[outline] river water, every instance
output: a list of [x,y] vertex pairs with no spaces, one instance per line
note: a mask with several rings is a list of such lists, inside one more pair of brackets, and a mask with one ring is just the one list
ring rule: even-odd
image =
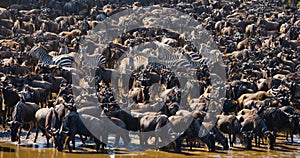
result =
[[162,158],[193,157],[222,157],[226,158],[237,157],[262,157],[266,158],[281,157],[296,157],[300,158],[300,143],[293,143],[293,144],[285,142],[283,138],[277,142],[274,151],[270,151],[264,146],[257,148],[255,147],[251,150],[244,150],[242,146],[237,145],[233,148],[229,150],[221,150],[219,149],[215,152],[208,152],[203,148],[196,148],[191,151],[183,150],[183,153],[177,154],[172,152],[156,151],[152,150],[143,152],[128,152],[124,150],[120,149],[109,149],[108,152],[110,154],[104,153],[96,153],[92,148],[84,147],[77,146],[77,149],[72,152],[74,153],[69,153],[67,149],[62,152],[58,152],[55,148],[47,148],[43,146],[39,145],[25,145],[27,144],[16,145],[15,143],[7,142],[0,142],[0,158],[102,158],[127,157],[133,158],[138,157],[153,158],[157,158],[164,157]]

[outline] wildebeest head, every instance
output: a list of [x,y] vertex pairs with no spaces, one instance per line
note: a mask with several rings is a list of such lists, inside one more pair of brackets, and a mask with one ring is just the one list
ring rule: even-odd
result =
[[60,132],[54,137],[55,139],[54,138],[55,148],[57,148],[58,151],[62,151],[64,147],[65,137],[66,139],[66,133],[62,131],[58,131]]
[[276,138],[273,132],[269,131],[267,131],[263,134],[267,137],[268,148],[272,150],[274,149],[275,140]]
[[226,137],[219,131],[220,130],[216,128],[216,126],[214,126],[213,128],[212,126],[211,132],[213,133],[214,139],[222,145],[224,149],[225,150],[229,149],[228,141]]
[[252,143],[251,145],[252,139],[252,133],[248,131],[242,131],[242,140],[244,144],[246,149],[249,150],[253,149],[252,148]]
[[28,85],[24,85],[23,90],[20,92],[18,92],[19,97],[24,101],[28,101],[28,100],[32,99],[32,98],[34,95],[34,91],[31,89],[30,88]]
[[18,129],[22,127],[23,125],[22,119],[23,117],[22,110],[23,112],[22,106],[19,105],[23,103],[22,102],[18,102],[15,106],[14,110],[12,114],[12,118],[14,119],[6,124],[10,125],[11,133],[11,141],[13,141],[13,142],[20,139],[20,138],[19,134]]
[[207,146],[210,152],[211,151],[215,151],[216,147],[215,146],[215,139],[212,133],[209,133],[203,137],[200,138],[200,140],[204,142]]
[[56,133],[55,140],[55,147],[56,147],[58,151],[62,151],[64,146],[65,140],[68,135],[74,134],[75,131],[76,133],[76,126],[79,121],[79,114],[75,111],[71,111],[63,118],[61,127],[58,133]]
[[64,142],[63,144],[64,140],[63,138],[65,137],[61,134],[59,134],[55,140],[55,146],[56,144],[55,148],[56,147],[58,151],[62,151],[63,150]]
[[6,123],[10,125],[11,132],[10,130],[11,137],[11,141],[13,142],[17,141],[18,138],[19,140],[18,130],[20,127],[20,126],[24,125],[20,122],[18,121],[9,121],[11,122]]
[[62,124],[62,128],[61,130],[65,133],[67,134],[71,132],[76,129],[76,123],[80,122],[79,121],[79,114],[75,111],[70,111],[63,119]]
[[232,99],[225,99],[223,106],[223,111],[225,114],[229,114],[231,112],[235,112],[237,107],[237,101]]

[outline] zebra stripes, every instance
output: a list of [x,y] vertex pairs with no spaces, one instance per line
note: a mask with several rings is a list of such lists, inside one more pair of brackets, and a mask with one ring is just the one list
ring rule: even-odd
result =
[[164,53],[163,58],[152,58],[152,60],[148,60],[154,63],[159,63],[157,64],[161,66],[164,65],[165,67],[165,68],[173,70],[176,69],[187,69],[189,68],[198,69],[203,65],[205,60],[199,55],[198,54],[189,52],[189,54],[185,53],[180,54],[178,53],[171,54],[169,53]]
[[210,60],[201,56],[201,55],[194,52],[183,52],[183,56],[185,56],[185,57],[188,61],[190,65],[190,67],[197,69],[198,69],[202,66],[204,65],[208,65],[210,62]]
[[80,59],[83,63],[83,65],[82,66],[91,68],[98,67],[105,67],[106,62],[106,58],[101,54],[97,54],[89,55],[87,53],[87,46],[80,46]]
[[46,48],[40,45],[36,45],[30,50],[29,54],[30,56],[39,58],[40,62],[47,65],[55,65],[65,67],[72,67],[72,63],[74,62],[74,58],[73,57],[66,54],[56,56],[52,56],[48,54],[48,52]]
[[121,71],[125,71],[126,69],[137,70],[141,68],[145,68],[143,67],[147,66],[148,62],[148,58],[147,57],[136,55],[138,56],[132,56],[124,57],[126,58],[119,60],[121,61],[117,63],[119,64],[118,69]]

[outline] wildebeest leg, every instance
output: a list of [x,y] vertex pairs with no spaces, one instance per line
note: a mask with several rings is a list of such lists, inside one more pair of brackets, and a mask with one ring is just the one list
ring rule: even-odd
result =
[[17,134],[18,144],[20,144],[21,143],[20,136],[21,131],[23,127],[23,125],[21,125],[18,130]]
[[[192,151],[192,148],[194,144],[193,145],[193,141],[188,138],[186,138],[187,147],[188,146],[191,148],[188,150]],[[176,143],[176,149],[177,147],[177,142]],[[176,139],[176,141],[179,141],[179,140]],[[179,138],[178,137],[178,139],[179,139]]]
[[102,134],[102,141],[101,139],[102,143],[101,141],[102,146],[101,150],[104,151],[106,146],[107,145],[103,142],[108,142],[108,133],[109,135],[108,131],[103,131]]
[[233,141],[231,135],[232,134],[228,134],[230,143],[230,146],[233,147]]
[[[209,134],[203,137],[199,138],[203,143],[205,143],[209,150],[210,151],[215,151],[215,139],[213,135]],[[223,145],[222,142],[221,144]]]
[[101,150],[104,151],[106,146],[106,144],[102,142],[101,143]]
[[145,138],[145,133],[144,132],[140,132],[140,145],[142,146],[146,145]]
[[233,148],[233,143],[237,142],[236,141],[236,135],[234,133],[232,136],[232,143],[233,141],[232,146]]
[[101,141],[100,143],[100,139],[99,141],[98,139],[94,137],[94,141],[96,145],[95,147],[97,153],[98,152],[99,152]]
[[35,144],[36,142],[36,141],[38,137],[39,130],[39,126],[37,124],[36,126],[36,133],[34,141]]
[[129,141],[130,143],[129,131],[124,131],[126,132],[123,132],[121,137],[122,137],[124,144],[124,146],[128,146]]
[[258,143],[260,140],[258,139],[260,139],[257,135],[253,136],[255,137],[255,146],[258,147]]
[[[68,146],[69,152],[73,152],[72,151],[70,144],[70,136],[66,138],[65,142],[66,142]],[[76,145],[74,144],[73,144],[74,146]],[[73,137],[74,137],[74,136],[73,135]]]
[[[189,138],[184,139],[186,140],[186,143],[189,148],[190,146],[190,149],[188,150],[192,151],[193,150],[193,146],[195,146],[195,144],[193,140]],[[177,140],[180,138],[178,138],[175,140],[176,144],[176,150],[177,148],[177,142],[181,144],[182,144],[182,139],[180,143],[180,140]]]
[[291,139],[292,144],[294,142],[293,139],[293,133],[291,129],[290,133]]
[[34,122],[31,122],[29,123],[30,127],[28,132],[27,133],[26,138],[27,140],[29,136],[31,131],[34,127]]
[[73,146],[72,147],[74,151],[75,149],[75,137],[73,137],[72,142]]
[[50,145],[49,142],[50,138],[47,134],[46,138],[47,140],[46,139],[47,143],[47,147],[51,146]]
[[[115,134],[115,141],[114,145],[115,147],[119,145],[120,135],[119,134]],[[124,137],[123,140],[124,142]]]
[[288,132],[286,132],[286,141],[288,141]]
[[189,142],[190,151],[192,151],[193,143],[193,141],[191,140],[187,141]]
[[2,124],[3,128],[5,128],[6,118],[6,110],[1,111],[3,112],[2,117]]
[[48,133],[46,129],[41,131],[44,133],[44,134],[46,138],[47,143],[47,147],[49,147],[50,146],[49,141],[51,137],[49,133]]
[[182,149],[181,151],[182,141],[182,140],[179,136],[175,141],[176,145],[175,150],[175,152],[180,153],[181,153]]

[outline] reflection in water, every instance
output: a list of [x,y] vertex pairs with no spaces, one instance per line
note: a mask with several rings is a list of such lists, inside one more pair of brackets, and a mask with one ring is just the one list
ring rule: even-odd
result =
[[184,150],[182,154],[178,154],[170,152],[152,151],[154,150],[143,152],[138,152],[130,153],[123,150],[115,149],[117,150],[109,150],[108,154],[98,153],[88,150],[83,152],[82,150],[75,150],[75,153],[68,153],[66,149],[65,152],[59,152],[53,148],[42,148],[34,146],[19,146],[15,144],[9,143],[0,143],[0,158],[103,158],[128,157],[132,158],[139,157],[153,157],[157,158],[162,157],[166,158],[189,157],[225,157],[229,158],[236,157],[262,157],[266,158],[277,157],[300,157],[300,146],[299,144],[291,146],[284,144],[277,144],[274,151],[269,151],[264,148],[254,148],[253,150],[247,151],[240,148],[235,148],[231,150],[225,151],[221,150],[217,150],[217,152],[207,152],[200,149],[196,149],[190,152]]
[[0,151],[3,152],[15,152],[15,149],[7,147],[4,147],[0,146]]

